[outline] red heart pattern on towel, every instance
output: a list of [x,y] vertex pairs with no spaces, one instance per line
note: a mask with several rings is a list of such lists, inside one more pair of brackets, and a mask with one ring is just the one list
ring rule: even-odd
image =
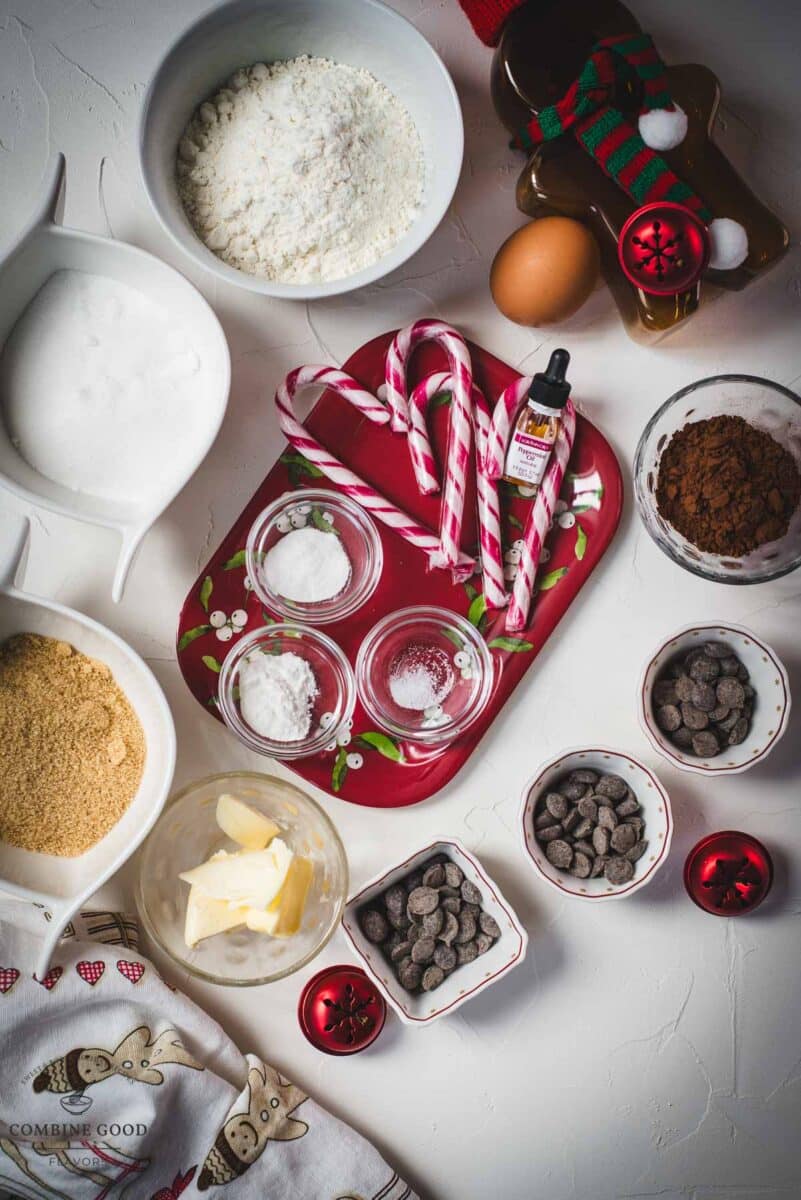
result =
[[39,979],[35,976],[36,981],[48,991],[52,989],[62,976],[64,969],[60,966],[55,966],[49,970],[43,979]]
[[118,972],[132,984],[138,983],[145,971],[144,964],[125,960],[119,960],[116,965]]
[[13,968],[0,967],[0,994],[4,995],[9,992],[20,977],[20,973],[17,969]]
[[92,961],[82,960],[76,964],[76,971],[83,981],[93,987],[100,980],[105,970],[105,963],[101,960]]

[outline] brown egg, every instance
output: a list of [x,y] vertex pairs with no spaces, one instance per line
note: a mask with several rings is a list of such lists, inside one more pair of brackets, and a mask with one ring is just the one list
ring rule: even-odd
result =
[[502,245],[496,255],[490,272],[490,288],[496,306],[507,318],[521,325],[536,326],[562,321],[575,313],[589,297],[598,280],[600,256],[597,242],[589,230],[578,221],[563,216],[546,216],[533,221],[514,232]]

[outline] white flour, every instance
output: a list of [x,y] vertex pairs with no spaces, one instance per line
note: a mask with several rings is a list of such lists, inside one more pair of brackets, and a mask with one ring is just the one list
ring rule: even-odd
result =
[[356,273],[386,255],[407,231],[419,211],[423,182],[423,160],[419,135],[405,107],[369,71],[305,55],[292,60],[238,70],[225,87],[195,112],[179,145],[177,168],[179,193],[191,223],[205,244],[227,263],[246,272],[280,282],[297,283],[337,280]]
[[250,728],[263,737],[280,742],[300,741],[308,735],[311,724],[312,704],[319,691],[313,670],[305,659],[291,652],[274,655],[255,652],[244,658],[239,670],[240,705],[242,718]]
[[163,494],[182,471],[189,471],[204,442],[204,424],[193,419],[205,387],[201,359],[185,331],[171,319],[167,311],[138,291],[114,279],[73,270],[59,270],[48,279],[15,325],[0,357],[0,406],[8,435],[23,458],[41,475],[74,491],[116,501],[144,501]]

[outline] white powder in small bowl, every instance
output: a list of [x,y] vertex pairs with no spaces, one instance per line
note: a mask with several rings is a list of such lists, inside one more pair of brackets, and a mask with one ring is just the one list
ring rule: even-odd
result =
[[290,600],[303,603],[319,603],[339,595],[346,587],[351,577],[351,563],[338,535],[311,527],[306,527],[291,531],[274,544],[266,555],[263,567],[265,581],[272,593]]
[[241,717],[255,733],[276,742],[298,742],[308,736],[311,725],[313,703],[319,690],[313,670],[305,659],[295,653],[267,654],[256,651],[248,655],[241,663],[238,675]]

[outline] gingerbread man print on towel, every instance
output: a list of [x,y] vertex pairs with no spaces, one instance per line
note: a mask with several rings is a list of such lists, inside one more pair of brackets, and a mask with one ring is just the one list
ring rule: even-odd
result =
[[151,1041],[151,1030],[146,1026],[141,1026],[128,1034],[113,1051],[97,1048],[76,1048],[48,1064],[33,1080],[33,1091],[40,1093],[45,1091],[59,1093],[82,1092],[88,1087],[117,1075],[152,1085],[160,1085],[164,1078],[161,1068],[173,1064],[199,1071],[203,1069],[182,1046],[177,1030],[166,1029]]
[[282,1079],[278,1072],[248,1055],[250,1066],[245,1096],[247,1108],[233,1112],[227,1119],[206,1158],[197,1181],[198,1191],[204,1191],[212,1187],[224,1186],[243,1175],[262,1155],[269,1141],[289,1141],[304,1136],[308,1131],[308,1124],[290,1115],[308,1098],[305,1093]]

